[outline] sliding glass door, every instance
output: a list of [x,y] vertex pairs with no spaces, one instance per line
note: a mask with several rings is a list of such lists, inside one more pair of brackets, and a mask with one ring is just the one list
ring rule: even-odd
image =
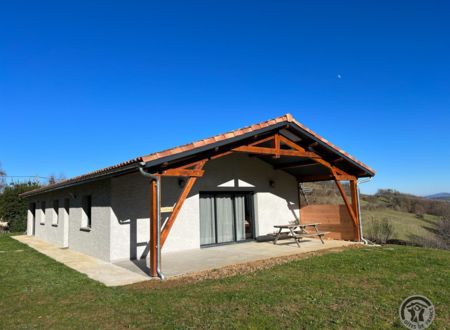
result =
[[253,237],[252,194],[248,193],[226,192],[228,193],[200,193],[200,227],[201,245],[208,245],[242,241]]

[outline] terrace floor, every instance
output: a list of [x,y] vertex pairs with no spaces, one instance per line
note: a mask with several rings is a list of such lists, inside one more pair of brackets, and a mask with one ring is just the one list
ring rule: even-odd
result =
[[[293,240],[280,240],[276,246],[271,242],[259,242],[253,241],[236,244],[231,244],[179,252],[163,253],[162,258],[162,270],[165,276],[169,278],[214,270],[229,266],[251,263],[263,260],[282,257],[299,255],[307,253],[343,247],[358,244],[354,242],[335,240],[326,240],[324,245],[317,239],[306,239],[301,242],[300,249]],[[148,260],[142,259],[140,260],[128,260],[113,263],[116,265],[142,275],[147,275],[149,271],[147,266]]]
[[[253,241],[236,244],[231,244],[179,252],[163,253],[162,258],[162,270],[167,279],[188,275],[191,275],[219,269],[230,266],[249,265],[256,262],[299,255],[319,251],[344,247],[359,244],[354,242],[334,240],[326,240],[324,245],[317,239],[306,239],[301,242],[301,248],[297,247],[293,240],[280,240],[276,246],[271,242],[259,242]],[[53,244],[42,241],[33,236],[20,235],[13,238],[81,273],[108,286],[120,286],[149,280],[149,270],[146,264],[146,259],[136,260],[128,260],[110,263],[70,249],[61,248]]]
[[85,274],[92,279],[102,283],[107,286],[121,286],[149,280],[149,278],[143,274],[139,274],[118,266],[70,249],[58,247],[58,246],[41,240],[33,236],[19,235],[17,236],[12,236],[12,238],[29,246],[39,252],[81,273]]

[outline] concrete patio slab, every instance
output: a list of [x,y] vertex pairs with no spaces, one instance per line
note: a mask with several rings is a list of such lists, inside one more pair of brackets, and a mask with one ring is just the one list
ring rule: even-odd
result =
[[[300,249],[292,240],[288,240],[280,241],[276,246],[271,242],[248,242],[237,244],[232,244],[199,249],[179,252],[163,253],[162,258],[162,270],[167,278],[171,278],[220,268],[233,265],[255,262],[262,260],[293,255],[299,255],[311,252],[333,249],[359,244],[354,242],[334,240],[326,240],[324,245],[317,239],[302,240]],[[144,258],[140,260],[128,260],[114,263],[117,265],[139,274],[145,275],[149,272]]]
[[78,252],[68,249],[64,249],[52,244],[40,240],[32,236],[20,235],[22,236],[13,236],[11,237],[27,245],[41,253],[77,271],[85,274],[92,279],[102,283],[107,286],[119,286],[131,284],[149,280],[149,277],[142,273],[140,274],[118,266]]

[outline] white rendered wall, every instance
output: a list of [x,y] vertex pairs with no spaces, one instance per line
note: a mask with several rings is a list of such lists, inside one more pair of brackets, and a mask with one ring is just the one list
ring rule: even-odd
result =
[[[29,203],[36,202],[36,215],[35,236],[40,239],[57,245],[64,248],[64,231],[68,231],[68,245],[71,249],[108,261],[110,260],[110,225],[111,221],[110,194],[110,180],[101,180],[95,182],[42,194],[38,196],[30,198]],[[91,213],[92,221],[92,226],[90,231],[81,231],[81,200],[84,195],[92,195],[92,209]],[[53,211],[53,200],[59,199],[59,210],[60,218],[57,226],[52,225],[51,215]],[[69,221],[64,221],[64,198],[69,198],[70,202]],[[46,202],[46,215],[44,224],[41,224],[42,217],[41,204],[42,200]],[[31,212],[28,211],[27,233],[31,235],[32,231]]]
[[[33,234],[33,223],[35,220],[32,213],[30,209],[28,209],[27,214],[27,234],[28,236],[32,236]],[[30,203],[28,207],[30,207]]]
[[[53,201],[58,198],[59,202],[59,214],[62,214],[63,210],[62,208],[63,206],[61,195],[61,193],[55,192],[51,192],[46,194],[41,195],[37,200],[33,200],[36,204],[36,208],[35,212],[36,216],[35,223],[35,236],[40,239],[57,245],[58,246],[62,247],[63,239],[63,224],[61,219],[56,226],[53,222],[53,217],[54,213],[53,208]],[[45,219],[43,219],[43,215],[42,211],[41,206],[42,201],[45,201],[46,206]],[[31,214],[30,209],[28,212],[30,221],[31,219]],[[31,233],[32,227],[26,229]],[[31,220],[28,225],[32,226]]]

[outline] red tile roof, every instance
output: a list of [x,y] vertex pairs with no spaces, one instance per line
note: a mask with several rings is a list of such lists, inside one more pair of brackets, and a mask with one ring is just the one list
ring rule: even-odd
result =
[[285,122],[297,125],[300,129],[310,134],[316,139],[329,147],[333,150],[341,154],[374,175],[375,171],[366,165],[320,136],[294,119],[290,113],[276,118],[221,134],[177,147],[139,157],[108,167],[56,183],[39,188],[26,193],[22,194],[23,197],[34,195],[38,193],[49,191],[80,183],[95,178],[101,178],[102,176],[126,169],[128,167],[135,167],[141,162],[149,162],[165,158],[169,156],[177,155],[187,151],[191,151],[203,147],[210,145],[217,142],[224,141],[266,128]]

